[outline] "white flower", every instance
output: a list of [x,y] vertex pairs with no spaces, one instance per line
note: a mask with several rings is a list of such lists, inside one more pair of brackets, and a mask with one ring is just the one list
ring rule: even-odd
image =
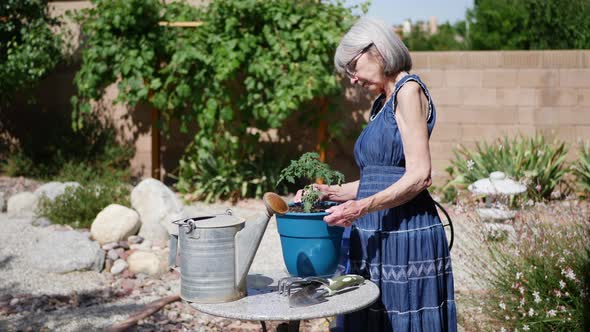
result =
[[564,263],[565,261],[566,260],[562,257],[561,256],[558,260],[559,263]]
[[542,150],[538,150],[537,155],[538,156],[543,156],[544,155],[544,151]]
[[510,320],[510,317],[507,315],[505,315],[505,320]]
[[528,325],[524,325],[523,328],[524,331],[529,331],[530,329]]
[[534,302],[536,303],[540,303],[541,301],[540,295],[538,291],[534,291],[536,292],[533,292]]
[[500,302],[499,307],[503,310],[507,309],[506,308],[506,306],[504,302]]
[[564,289],[566,285],[566,283],[562,280],[560,280],[559,283],[560,289]]
[[501,327],[500,332],[506,332],[506,329],[503,327]]
[[517,272],[516,275],[516,280],[519,280],[521,278],[522,274],[521,272]]
[[547,313],[547,317],[554,317],[558,314],[557,313],[556,311],[552,309],[553,310],[549,310]]
[[528,314],[531,318],[532,317],[535,315],[535,310],[532,308],[530,308],[528,312]]
[[474,161],[470,159],[470,160],[467,161],[466,166],[467,164],[467,169],[470,171],[472,171],[474,167],[475,163]]
[[525,305],[525,301],[524,296],[522,299],[521,297],[520,303],[520,307],[523,307]]
[[576,280],[576,276],[573,270],[569,267],[564,270],[563,268],[561,272],[566,278],[567,278],[571,280]]

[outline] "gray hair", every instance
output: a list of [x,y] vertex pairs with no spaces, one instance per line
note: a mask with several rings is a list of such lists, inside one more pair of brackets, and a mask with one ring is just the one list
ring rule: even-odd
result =
[[374,54],[372,51],[376,48],[381,58],[385,76],[391,76],[403,71],[410,71],[412,67],[412,61],[408,49],[394,32],[392,27],[380,20],[368,17],[363,17],[357,21],[347,33],[343,37],[336,51],[334,59],[336,70],[341,73],[345,73],[345,68],[348,63],[364,49],[373,43],[373,45],[368,52]]

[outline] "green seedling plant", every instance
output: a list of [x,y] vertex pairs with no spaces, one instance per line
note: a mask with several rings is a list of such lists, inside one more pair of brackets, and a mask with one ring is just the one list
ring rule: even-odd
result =
[[344,175],[338,171],[332,170],[328,164],[324,163],[319,160],[319,154],[314,152],[309,152],[302,155],[299,159],[291,161],[290,165],[282,170],[278,181],[277,186],[285,181],[295,184],[298,179],[303,179],[308,180],[309,184],[305,185],[303,189],[304,192],[301,199],[304,212],[310,212],[313,207],[320,202],[321,192],[315,189],[312,182],[315,180],[320,180],[329,185],[335,184],[340,185],[344,182]]

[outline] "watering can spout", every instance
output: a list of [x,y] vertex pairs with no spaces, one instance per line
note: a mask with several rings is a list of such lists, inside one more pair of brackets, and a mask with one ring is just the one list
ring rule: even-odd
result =
[[264,213],[260,215],[254,220],[246,221],[245,226],[242,230],[237,233],[235,241],[237,250],[236,257],[236,287],[245,291],[247,275],[270,219],[274,213],[283,214],[288,213],[288,206],[284,200],[276,194],[268,192],[264,194],[263,199],[266,209]]

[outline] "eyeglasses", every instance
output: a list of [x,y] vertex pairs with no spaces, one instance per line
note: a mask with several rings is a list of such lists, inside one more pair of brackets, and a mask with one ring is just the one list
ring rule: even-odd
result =
[[360,51],[357,55],[350,60],[345,66],[345,71],[348,77],[352,79],[356,77],[356,72],[357,74],[356,67],[357,61],[359,60],[361,56],[367,52],[373,45],[373,43],[371,43]]

